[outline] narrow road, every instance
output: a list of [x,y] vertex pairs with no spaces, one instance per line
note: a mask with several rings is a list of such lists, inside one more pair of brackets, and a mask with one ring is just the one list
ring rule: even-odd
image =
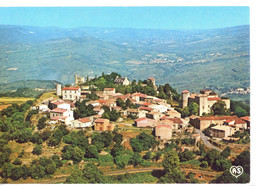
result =
[[[144,168],[138,169],[126,170],[110,172],[104,173],[104,175],[118,175],[127,173],[131,173],[146,172],[158,170],[163,170],[162,166],[157,168]],[[204,174],[208,175],[215,176],[221,172],[206,171],[202,170],[190,169],[185,168],[181,168],[181,170],[186,172],[190,171],[195,173]]]
[[[104,175],[108,176],[111,175],[119,175],[121,174],[132,173],[147,172],[159,170],[163,170],[163,168],[162,167],[158,167],[156,168],[142,168],[138,169],[124,170],[109,172],[104,173]],[[60,175],[55,178],[55,177],[51,179],[41,180],[35,180],[32,182],[29,183],[38,184],[36,183],[45,184],[63,183],[64,183],[69,175]],[[187,172],[189,171],[195,173],[203,174],[213,176],[217,176],[215,175],[222,173],[220,172],[207,171],[201,170],[191,169],[181,168],[181,170]]]
[[209,142],[209,140],[210,138],[204,134],[201,130],[197,129],[194,130],[200,135],[200,136],[205,145],[209,147],[210,148],[218,150],[218,151],[222,152],[222,150],[221,149],[216,147]]

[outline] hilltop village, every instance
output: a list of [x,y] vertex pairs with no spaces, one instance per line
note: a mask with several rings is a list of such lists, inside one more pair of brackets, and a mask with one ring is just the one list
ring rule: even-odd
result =
[[[228,183],[249,183],[250,157],[250,119],[249,112],[243,104],[235,102],[226,97],[220,97],[212,90],[204,89],[196,93],[184,90],[180,94],[167,83],[163,85],[157,85],[155,77],[148,77],[144,80],[131,80],[113,72],[95,78],[75,76],[75,82],[71,85],[56,84],[56,91],[44,93],[35,100],[30,100],[20,105],[14,104],[0,111],[0,134],[1,138],[0,153],[0,182],[5,183]],[[241,179],[234,180],[228,169],[233,165],[243,166],[245,172]],[[173,172],[167,169],[174,168]],[[119,171],[124,171],[124,175]]]
[[[125,118],[130,118],[134,119],[134,125],[138,128],[150,128],[154,130],[154,134],[158,140],[171,140],[173,132],[181,133],[195,129],[201,130],[209,129],[209,136],[219,139],[230,140],[239,140],[233,135],[238,131],[242,132],[250,127],[250,116],[240,118],[234,115],[230,116],[220,116],[212,114],[212,109],[218,103],[222,103],[222,110],[230,110],[230,98],[220,97],[212,90],[206,89],[202,90],[198,93],[190,93],[187,89],[181,92],[180,106],[183,112],[190,106],[195,107],[191,117],[183,117],[183,114],[178,107],[174,107],[165,99],[138,92],[123,94],[116,91],[119,85],[125,87],[133,83],[126,77],[121,77],[117,76],[113,81],[115,87],[108,87],[104,86],[102,90],[98,90],[97,85],[86,85],[86,78],[75,75],[75,81],[74,86],[68,86],[62,88],[61,84],[57,84],[56,89],[56,95],[60,97],[59,99],[49,98],[41,102],[37,107],[40,112],[49,113],[50,123],[54,124],[63,123],[70,128],[84,129],[85,128],[93,128],[94,131],[113,131],[119,122],[123,122]],[[81,118],[76,105],[84,101],[85,107],[92,106],[92,114],[86,117]],[[142,87],[149,86],[154,90],[155,94],[159,95],[158,87],[156,85],[155,78],[150,77],[141,85]],[[113,118],[113,123],[109,118],[108,113],[115,113],[117,119]],[[197,132],[194,137],[199,138],[201,133]],[[91,99],[88,97],[96,97]]]

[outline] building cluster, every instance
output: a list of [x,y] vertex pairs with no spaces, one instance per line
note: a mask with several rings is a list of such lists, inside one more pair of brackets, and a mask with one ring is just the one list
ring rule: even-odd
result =
[[193,102],[197,103],[199,106],[199,117],[200,115],[201,117],[204,112],[206,114],[211,113],[211,108],[217,101],[221,101],[225,102],[227,110],[228,109],[230,108],[230,99],[226,98],[222,98],[218,97],[218,94],[209,89],[203,89],[205,90],[201,90],[199,94],[191,93],[187,90],[182,91],[182,108],[183,108],[190,105]]
[[[210,113],[210,110],[213,104],[220,100],[225,102],[227,108],[230,108],[230,100],[226,98],[221,98],[215,93],[209,89],[201,90],[199,94],[194,94],[185,89],[182,93],[182,107],[184,108],[194,102],[199,105],[199,116],[192,116],[188,119],[181,118],[181,114],[172,107],[163,99],[137,92],[130,94],[125,94],[117,93],[115,88],[104,88],[103,91],[94,91],[98,98],[99,99],[86,102],[86,106],[91,104],[93,107],[94,115],[84,118],[74,119],[73,112],[76,108],[74,104],[75,102],[84,100],[89,93],[91,95],[90,86],[61,87],[59,83],[56,88],[56,94],[61,97],[58,99],[51,98],[43,101],[38,107],[40,112],[50,113],[50,118],[52,123],[63,123],[72,128],[81,128],[94,127],[94,130],[99,131],[111,131],[115,129],[115,124],[113,124],[107,119],[102,118],[102,115],[105,111],[103,106],[107,106],[111,111],[114,110],[118,112],[122,118],[131,117],[136,119],[134,120],[136,127],[144,128],[145,127],[153,128],[155,132],[155,136],[160,140],[168,140],[172,138],[172,132],[182,132],[187,129],[189,123],[198,129],[203,130],[211,126],[212,123],[216,125],[210,128],[212,137],[225,138],[233,135],[237,131],[248,129],[250,126],[250,117],[239,118],[236,116],[223,116],[219,117],[215,116],[209,117],[199,117],[204,113]],[[114,81],[115,84],[128,85],[131,83],[127,78],[117,77]],[[118,105],[118,99],[125,103],[130,101],[131,104],[136,106],[129,108],[123,108]],[[85,79],[77,76],[75,76],[75,83],[81,83],[85,81]],[[157,89],[154,78],[149,78],[155,89]]]
[[[191,116],[190,119],[190,124],[194,126],[194,127],[198,129],[203,130],[209,127],[210,127],[210,132],[212,137],[219,138],[227,138],[235,134],[236,131],[243,131],[250,128],[250,118],[249,116],[238,118],[240,117],[234,116],[219,116],[205,117]],[[211,127],[209,126],[213,124],[216,126]]]

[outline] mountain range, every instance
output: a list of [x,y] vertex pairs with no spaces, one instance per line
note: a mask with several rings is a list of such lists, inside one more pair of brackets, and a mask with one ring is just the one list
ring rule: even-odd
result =
[[68,29],[53,27],[38,27],[7,25],[0,25],[0,84],[10,83],[21,80],[55,80],[64,83],[73,83],[74,79],[74,74],[93,77],[99,75],[103,72],[107,73],[116,72],[123,76],[127,76],[130,80],[146,79],[153,76],[156,80],[156,84],[163,84],[168,83],[178,90],[188,89],[194,92],[204,88],[211,88],[220,94],[232,88],[245,87],[250,87],[250,40],[249,42],[250,29],[249,25],[245,25],[234,27],[217,29],[201,30],[180,30],[146,29],[116,28],[101,28],[87,27]]

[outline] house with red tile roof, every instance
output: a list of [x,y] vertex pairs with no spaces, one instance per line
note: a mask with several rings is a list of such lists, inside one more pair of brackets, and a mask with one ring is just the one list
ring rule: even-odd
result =
[[194,127],[198,129],[203,130],[207,128],[212,124],[221,125],[223,125],[226,120],[234,120],[239,118],[236,116],[213,116],[211,117],[198,117],[190,118],[190,124],[194,126]]
[[139,118],[135,120],[135,125],[138,127],[154,127],[157,123],[157,121],[155,120],[144,117],[140,118]]
[[111,95],[115,94],[115,88],[104,88],[103,92],[104,92],[105,95]]
[[65,109],[60,108],[56,108],[50,111],[50,119],[55,121],[59,121],[63,122],[68,125],[71,124],[71,121],[74,120],[73,113],[73,111]]
[[92,125],[92,123],[89,117],[84,117],[86,118],[80,118],[76,120],[71,121],[71,127],[76,128],[82,128],[91,127]]

